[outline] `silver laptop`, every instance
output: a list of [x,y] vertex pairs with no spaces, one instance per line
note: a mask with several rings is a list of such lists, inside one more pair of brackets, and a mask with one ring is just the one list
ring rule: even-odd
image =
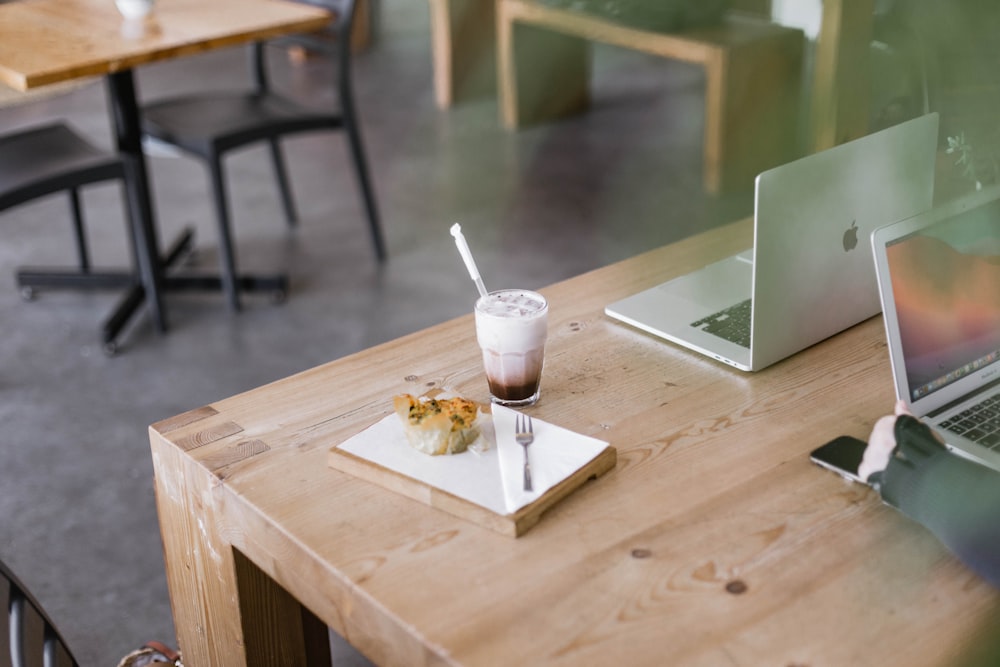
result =
[[905,400],[913,413],[933,426],[951,448],[1000,470],[1000,187],[995,186],[901,222],[874,231],[872,242],[897,397]]
[[935,112],[762,173],[756,178],[753,248],[607,306],[605,312],[611,317],[745,371],[757,371],[878,313],[880,305],[869,244],[863,242],[875,228],[926,211],[932,204],[938,117]]

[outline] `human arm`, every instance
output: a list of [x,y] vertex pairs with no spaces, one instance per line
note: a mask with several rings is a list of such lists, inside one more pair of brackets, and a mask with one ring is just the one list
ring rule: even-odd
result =
[[897,405],[896,414],[879,420],[873,430],[859,473],[862,478],[874,482],[884,500],[927,528],[955,555],[996,587],[1000,588],[1000,475],[997,471],[951,453],[940,442],[928,427],[907,413],[904,406]]

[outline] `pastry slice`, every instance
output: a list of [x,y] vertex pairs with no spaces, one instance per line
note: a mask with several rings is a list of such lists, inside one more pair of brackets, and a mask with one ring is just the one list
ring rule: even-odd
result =
[[395,412],[402,422],[409,442],[417,450],[430,455],[454,454],[462,452],[479,437],[479,429],[477,424],[478,406],[475,402],[458,397],[446,399],[418,398],[407,393],[394,398]]

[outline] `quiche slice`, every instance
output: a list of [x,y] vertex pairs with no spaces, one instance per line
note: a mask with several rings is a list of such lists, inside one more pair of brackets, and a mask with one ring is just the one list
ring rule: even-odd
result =
[[394,408],[397,415],[402,422],[409,443],[419,451],[431,455],[455,454],[462,452],[480,436],[477,422],[478,406],[475,402],[458,397],[446,399],[418,398],[407,393],[394,397]]

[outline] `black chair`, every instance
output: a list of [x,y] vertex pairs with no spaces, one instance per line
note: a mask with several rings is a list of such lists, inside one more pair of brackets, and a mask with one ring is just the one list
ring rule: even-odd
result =
[[385,248],[354,106],[351,79],[350,34],[355,12],[355,0],[296,0],[331,10],[335,16],[326,30],[279,40],[283,44],[291,41],[311,51],[326,54],[337,59],[334,86],[339,95],[339,109],[312,108],[278,92],[271,86],[264,43],[254,43],[251,48],[251,71],[254,87],[246,92],[209,92],[153,101],[144,106],[142,114],[143,133],[203,160],[209,168],[217,215],[222,279],[233,309],[238,311],[240,282],[237,277],[222,159],[230,151],[261,141],[268,141],[288,224],[294,227],[297,219],[279,140],[286,135],[321,130],[345,130],[353,158],[353,165],[362,195],[377,259],[381,262],[385,257]]
[[[117,180],[123,184],[127,168],[118,153],[102,150],[92,145],[64,123],[58,122],[14,132],[0,137],[0,211],[58,192],[67,191],[70,201],[79,270],[65,271],[56,269],[18,270],[17,283],[25,299],[31,297],[35,288],[54,287],[88,289],[93,288],[104,289],[132,287],[136,282],[135,271],[97,272],[92,270],[80,198],[80,189],[84,186],[104,181]],[[103,344],[108,353],[114,353],[117,334],[124,325],[130,308],[124,303],[104,325]],[[131,290],[127,299],[135,299],[135,290]],[[130,215],[127,205],[124,214]]]
[[[0,634],[0,665],[9,665],[13,667],[79,667],[78,663],[52,621],[27,588],[0,559],[0,602],[7,611],[7,635]],[[151,641],[123,657],[119,662],[119,667],[182,666],[180,653],[161,642]],[[2,653],[9,654],[9,660],[4,660]]]
[[125,175],[123,161],[115,154],[101,151],[90,144],[63,123],[56,123],[19,132],[0,137],[0,211],[60,191],[67,191],[70,199],[80,272],[87,272],[91,268],[78,189],[85,185],[113,179],[123,180]]
[[64,640],[49,617],[23,584],[19,581],[4,563],[0,559],[0,599],[6,599],[9,655],[11,667],[25,667],[38,664],[48,667],[67,665],[77,667],[79,663],[74,658]]

